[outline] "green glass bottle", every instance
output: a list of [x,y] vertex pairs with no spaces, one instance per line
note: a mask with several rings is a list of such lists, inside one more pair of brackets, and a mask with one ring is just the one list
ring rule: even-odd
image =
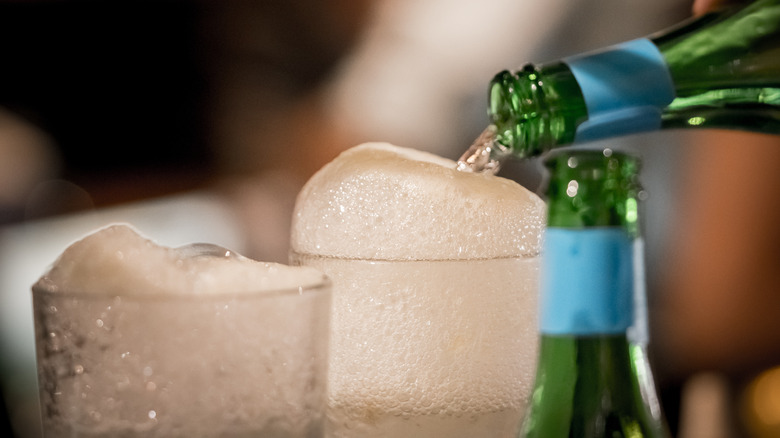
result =
[[540,350],[535,384],[519,437],[527,438],[574,438],[668,437],[644,350],[644,339],[634,343],[628,334],[635,322],[635,313],[642,313],[643,300],[636,300],[635,272],[642,268],[635,258],[637,242],[640,236],[639,208],[638,158],[616,152],[580,150],[556,154],[545,161],[551,175],[548,190],[548,226],[545,234],[540,303]]
[[757,0],[746,5],[714,12],[655,35],[539,66],[529,64],[517,72],[503,71],[494,76],[489,88],[489,128],[459,160],[459,169],[476,171],[496,171],[506,157],[532,157],[556,147],[651,130],[677,128],[721,128],[780,134],[780,0]]

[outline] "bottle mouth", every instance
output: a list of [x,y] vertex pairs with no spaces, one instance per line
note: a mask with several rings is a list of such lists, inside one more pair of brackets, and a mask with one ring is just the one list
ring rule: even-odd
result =
[[546,102],[541,80],[541,76],[535,66],[528,64],[518,71],[512,72],[506,70],[498,73],[491,82],[489,93],[489,106],[488,115],[492,124],[496,127],[495,142],[504,150],[519,158],[526,158],[539,155],[544,151],[540,146],[548,142],[545,137],[547,121],[550,117]]

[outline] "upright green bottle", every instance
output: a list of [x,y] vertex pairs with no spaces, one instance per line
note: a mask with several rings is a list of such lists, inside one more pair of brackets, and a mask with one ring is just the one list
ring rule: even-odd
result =
[[572,438],[668,437],[643,349],[643,340],[635,344],[627,334],[635,323],[634,315],[643,302],[635,299],[635,270],[642,268],[635,263],[635,246],[640,236],[638,203],[638,160],[632,156],[606,151],[577,151],[554,155],[545,162],[551,174],[548,192],[548,226],[545,234],[540,303],[540,352],[535,384],[519,437]]
[[673,128],[721,128],[780,134],[780,0],[757,0],[744,6],[714,12],[655,35],[539,66],[530,64],[515,72],[503,71],[494,76],[489,88],[489,128],[460,159],[459,167],[465,170],[495,172],[506,157],[531,157],[560,146],[645,131]]

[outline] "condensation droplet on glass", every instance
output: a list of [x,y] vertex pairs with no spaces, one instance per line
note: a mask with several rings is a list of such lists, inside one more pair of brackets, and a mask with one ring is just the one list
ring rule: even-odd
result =
[[152,392],[156,390],[156,385],[154,382],[150,381],[151,382],[147,382],[145,387],[147,391],[148,391]]
[[150,410],[148,413],[148,418],[151,419],[155,419],[157,415],[155,410]]
[[567,161],[567,166],[570,168],[576,168],[578,165],[578,161],[576,157],[569,157]]
[[97,319],[96,321],[96,325],[98,328],[102,328],[104,325],[104,321],[101,319]]
[[569,197],[573,197],[577,195],[578,189],[578,181],[575,180],[571,180],[568,184],[567,186],[566,193]]
[[143,374],[148,377],[152,375],[153,374],[153,370],[152,367],[148,366],[145,366],[143,370]]
[[82,365],[78,364],[74,366],[74,371],[76,375],[80,375],[83,374],[84,370],[84,368]]

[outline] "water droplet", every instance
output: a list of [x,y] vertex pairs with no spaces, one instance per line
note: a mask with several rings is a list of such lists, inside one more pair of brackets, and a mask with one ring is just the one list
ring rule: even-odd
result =
[[202,257],[208,257],[234,259],[238,257],[234,252],[218,245],[207,243],[196,243],[178,247],[177,249],[182,258],[186,259]]
[[569,197],[573,197],[577,195],[578,191],[578,185],[579,187],[578,181],[574,180],[571,180],[568,184],[567,186],[566,193]]

